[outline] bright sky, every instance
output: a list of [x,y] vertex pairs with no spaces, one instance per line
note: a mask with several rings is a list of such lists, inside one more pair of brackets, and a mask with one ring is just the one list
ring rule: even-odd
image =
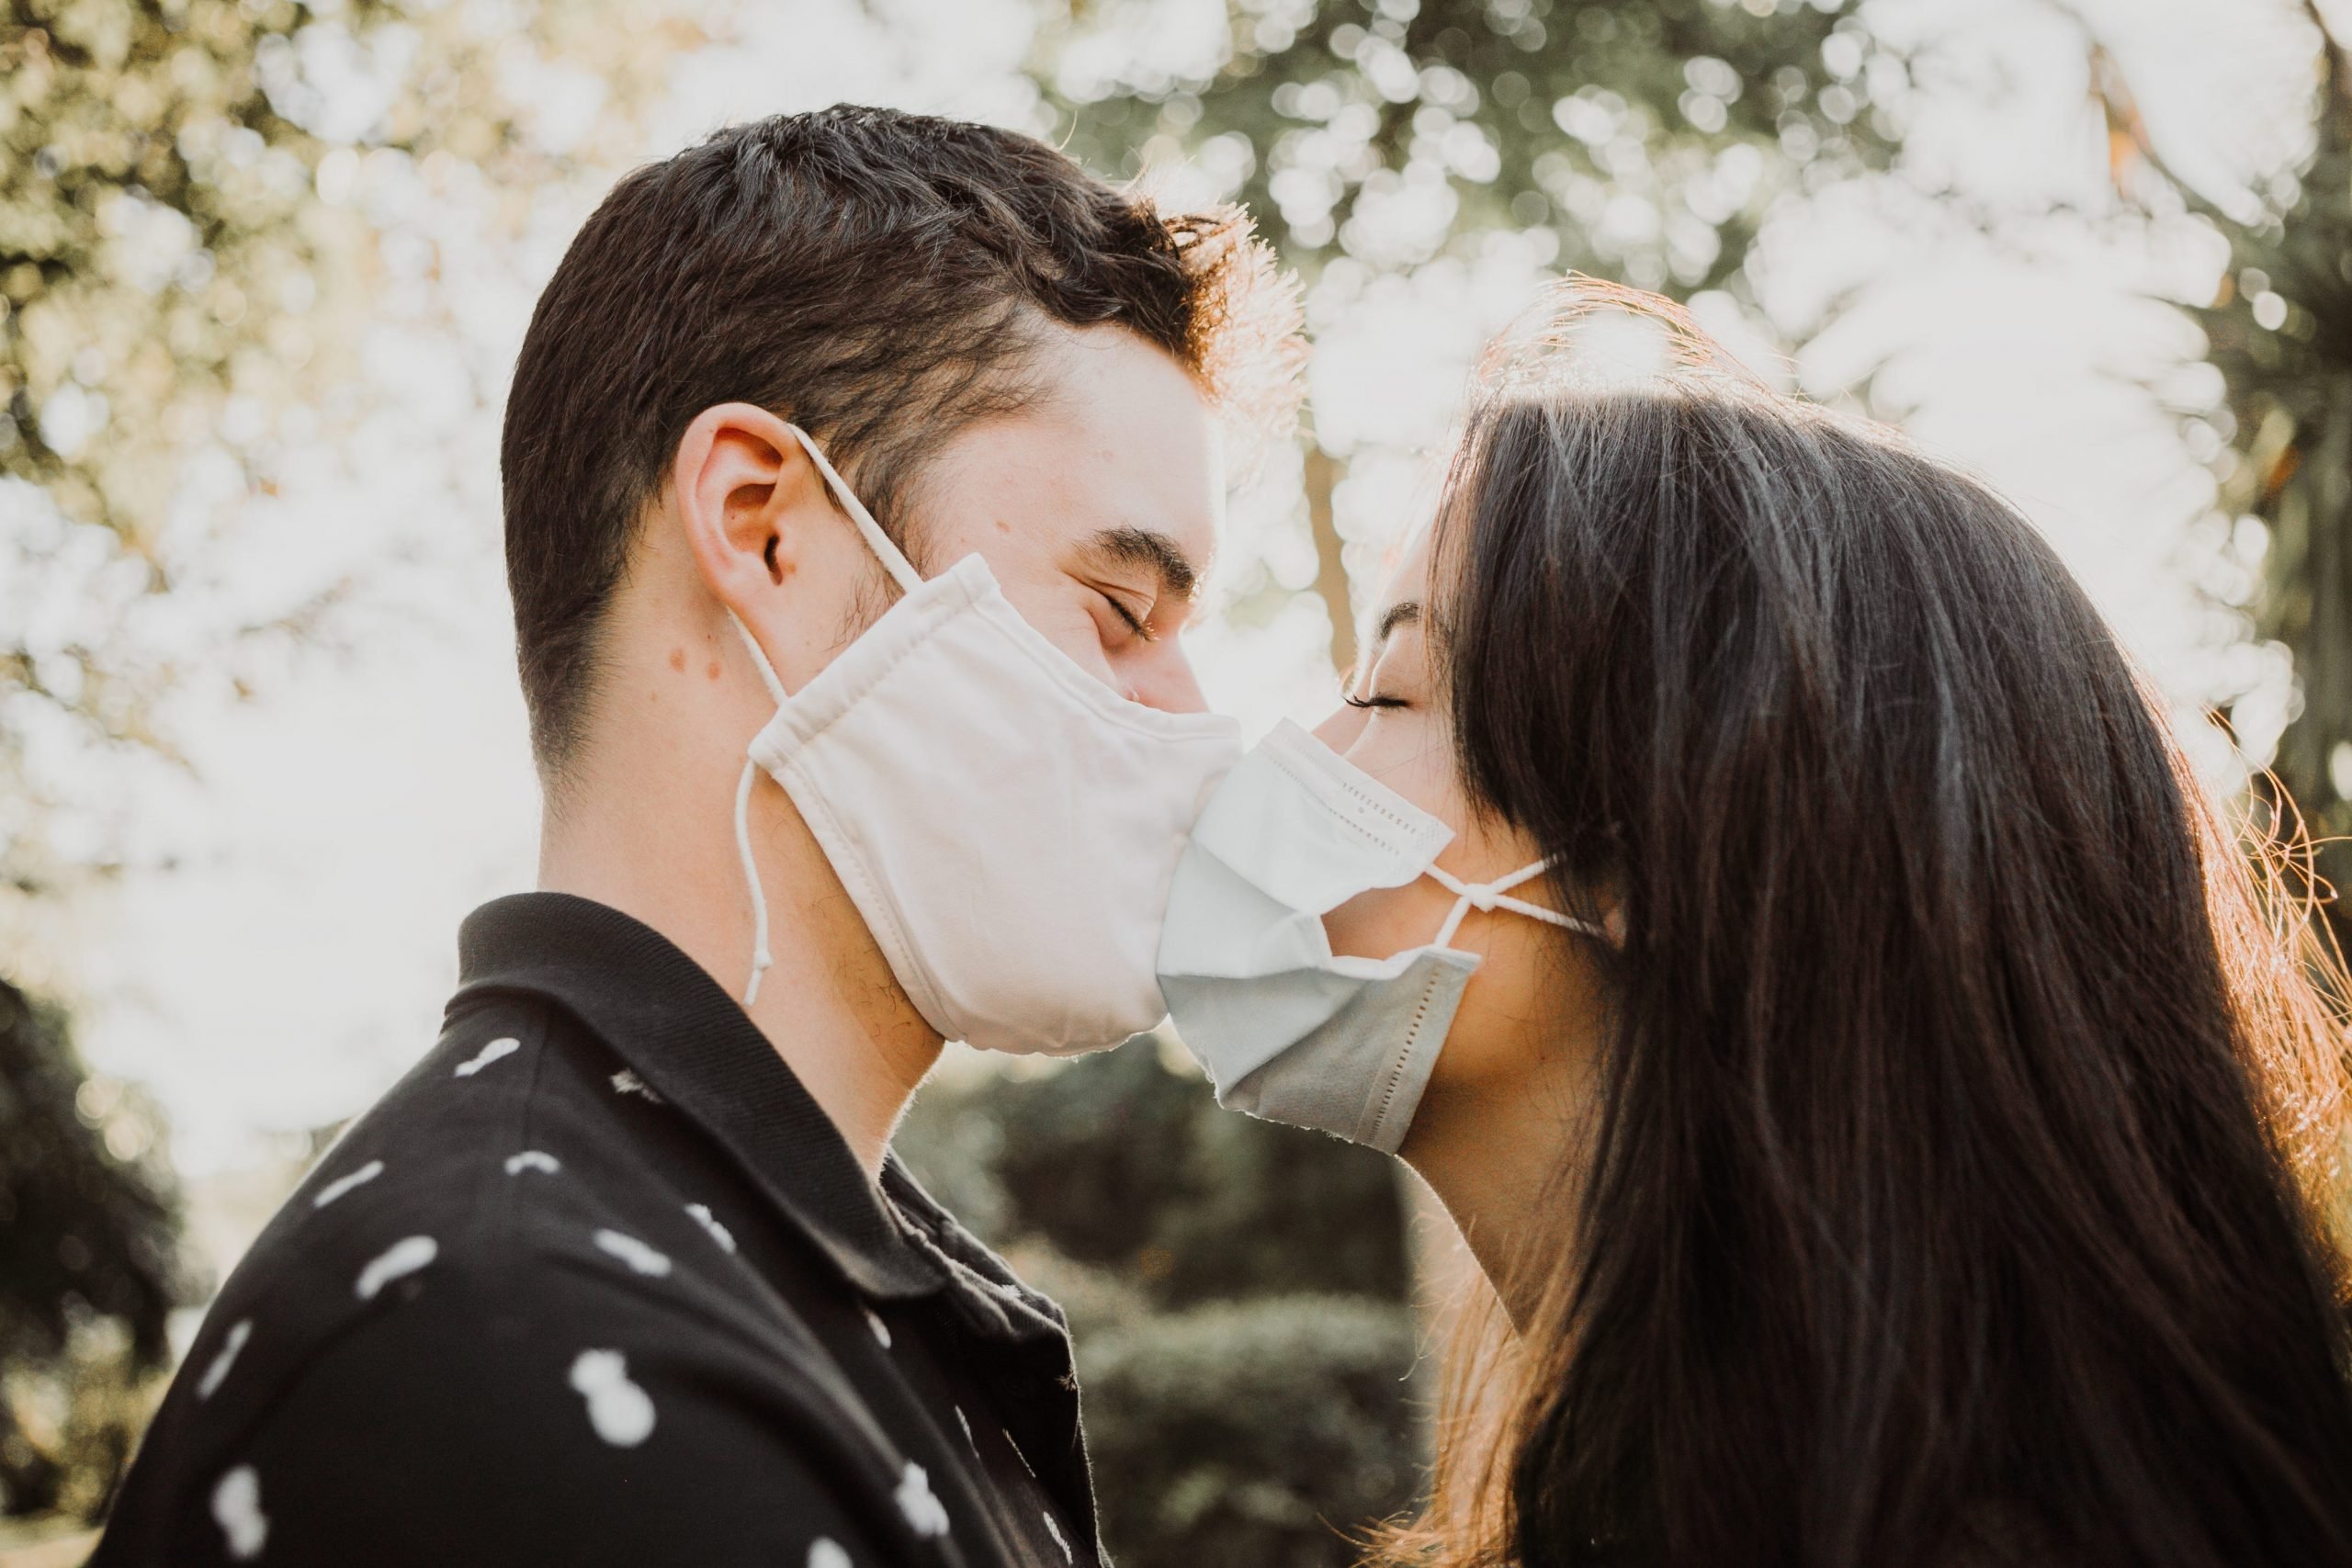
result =
[[[525,243],[488,244],[469,203],[388,184],[380,197],[440,249],[447,321],[387,320],[365,347],[384,405],[341,463],[320,460],[243,519],[210,573],[264,603],[288,581],[356,568],[370,585],[333,652],[285,656],[246,704],[194,696],[174,716],[197,777],[143,776],[135,795],[137,870],[68,926],[85,1053],[101,1072],[144,1082],[168,1112],[182,1169],[212,1172],[251,1159],[272,1134],[318,1125],[359,1111],[435,1036],[462,915],[483,899],[532,884],[537,815],[500,568],[495,471],[498,392],[537,287],[598,192],[569,191],[539,200]],[[2153,376],[2192,403],[2217,389],[2196,371],[2197,334],[2143,290],[2211,290],[2222,262],[2211,241],[2177,224],[2121,243],[2063,221],[1999,246],[1883,189],[1838,196],[1770,237],[1764,303],[1784,331],[1802,327],[1833,290],[1860,288],[1854,311],[1793,367],[1758,360],[1765,372],[1835,396],[1880,364],[1879,409],[2005,488],[2046,529],[2165,686],[2186,703],[2230,682],[2222,660],[2262,662],[2198,604],[2197,577],[2215,570],[2188,531],[2211,487],[2178,425],[2141,388]],[[1505,238],[1473,265],[1441,263],[1413,278],[1336,283],[1315,306],[1320,345],[1311,384],[1320,429],[1363,450],[1338,506],[1367,580],[1428,502],[1431,468],[1478,346],[1521,306],[1541,276],[1539,248]],[[731,118],[860,98],[1021,124],[1035,100],[1016,74],[1027,28],[1023,0],[808,0],[790,7],[748,6],[729,39],[683,62],[644,151],[657,156]],[[2104,143],[2088,106],[2082,50],[2033,0],[1894,0],[1895,23],[1954,30],[1951,79],[1920,122],[1914,152],[1992,199],[2069,196],[2096,212],[2106,205]],[[2292,101],[2310,78],[2275,0],[2103,0],[2157,133],[2182,165],[2218,188],[2292,153]],[[1304,594],[1264,627],[1208,627],[1194,645],[1210,696],[1260,729],[1284,714],[1312,719],[1332,698],[1320,607]],[[1234,506],[1228,570],[1306,588],[1314,562],[1295,510],[1295,462],[1274,461]],[[1152,48],[1193,50],[1220,0],[1150,0],[1137,14]],[[1702,312],[1736,345],[1764,341],[1715,299]]]

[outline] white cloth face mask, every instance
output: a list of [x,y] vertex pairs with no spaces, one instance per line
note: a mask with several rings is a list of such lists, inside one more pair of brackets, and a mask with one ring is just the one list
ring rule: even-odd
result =
[[[1394,1154],[1409,1128],[1478,955],[1448,946],[1469,908],[1502,909],[1592,935],[1602,930],[1509,894],[1544,872],[1543,861],[1488,884],[1465,884],[1433,864],[1453,830],[1353,766],[1295,724],[1283,724],[1242,759],[1213,794],[1177,866],[1161,940],[1159,978],[1179,1035],[1213,1079],[1220,1104],[1266,1119],[1315,1129]],[[1408,885],[1426,874],[1458,896],[1432,942],[1382,959],[1333,955],[1322,916],[1361,892]]]
[[797,693],[786,693],[749,629],[735,622],[778,707],[750,745],[735,803],[737,841],[754,905],[754,953],[747,1007],[770,963],[766,906],[751,845],[747,813],[755,770],[764,770],[791,797],[917,1010],[941,1036],[1002,1052],[1069,1055],[1105,1047],[1155,1026],[1165,1013],[1153,966],[1167,894],[1187,828],[1241,751],[1236,725],[1219,715],[1167,713],[1122,698],[1055,647],[1008,603],[983,557],[968,554],[940,576],[922,581],[805,433],[788,426],[904,595]]

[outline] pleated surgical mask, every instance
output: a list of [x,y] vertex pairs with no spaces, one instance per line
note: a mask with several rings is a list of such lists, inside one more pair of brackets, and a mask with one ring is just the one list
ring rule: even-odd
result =
[[[1220,1104],[1262,1118],[1320,1130],[1393,1154],[1404,1141],[1479,955],[1449,946],[1469,909],[1502,909],[1595,936],[1602,930],[1510,894],[1547,869],[1542,861],[1488,884],[1465,884],[1433,864],[1453,830],[1361,771],[1295,724],[1283,724],[1241,759],[1211,795],[1176,866],[1159,945],[1159,981],[1179,1035],[1213,1079]],[[1432,942],[1382,959],[1333,954],[1322,917],[1359,893],[1404,886],[1428,875],[1457,897]]]

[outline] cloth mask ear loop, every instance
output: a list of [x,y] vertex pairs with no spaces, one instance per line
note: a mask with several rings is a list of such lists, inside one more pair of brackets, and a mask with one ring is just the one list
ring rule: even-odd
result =
[[[742,1003],[748,1009],[756,999],[763,976],[774,960],[768,945],[769,913],[752,844],[748,820],[749,805],[759,765],[747,753],[735,793],[733,824],[740,861],[752,897],[754,919],[752,964]],[[727,616],[745,645],[763,681],[780,711],[789,696],[755,638],[730,608]]]
[[912,593],[923,581],[905,556],[868,512],[809,436],[797,425],[786,424],[786,429],[794,436],[824,479],[873,554],[877,558],[903,592]]
[[[757,763],[747,755],[736,789],[733,815],[736,845],[753,906],[754,923],[752,964],[742,1003],[747,1009],[755,1002],[764,973],[774,962],[769,947],[769,913],[749,832],[749,805],[758,769]],[[892,542],[805,431],[789,423],[786,427],[813,463],[874,555],[903,592],[912,593],[922,581],[904,554]],[[730,608],[727,613],[779,711],[790,697],[756,638]]]
[[1448,947],[1471,908],[1490,911],[1499,908],[1587,935],[1606,937],[1603,929],[1544,907],[1508,896],[1508,891],[1544,873],[1551,863],[1548,857],[1488,884],[1465,883],[1433,864],[1426,868],[1426,874],[1458,897],[1432,944],[1441,948]]

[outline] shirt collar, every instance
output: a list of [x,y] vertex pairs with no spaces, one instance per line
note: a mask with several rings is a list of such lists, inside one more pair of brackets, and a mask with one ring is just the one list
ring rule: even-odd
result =
[[469,915],[460,931],[460,984],[450,1009],[490,992],[521,992],[547,998],[572,1013],[675,1109],[699,1124],[855,1288],[874,1298],[900,1300],[938,1291],[949,1278],[936,1250],[910,1237],[893,1206],[864,1172],[833,1123],[734,998],[704,969],[658,931],[607,906],[564,893],[536,892],[498,898]]

